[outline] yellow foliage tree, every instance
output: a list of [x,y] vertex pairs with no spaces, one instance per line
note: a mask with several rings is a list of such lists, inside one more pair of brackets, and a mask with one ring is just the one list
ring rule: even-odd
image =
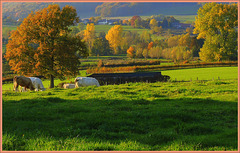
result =
[[157,19],[151,19],[149,24],[152,30],[153,28],[158,26],[158,24],[156,20]]
[[120,46],[122,39],[122,32],[123,30],[121,25],[115,25],[115,26],[111,28],[108,32],[106,36],[106,38],[109,42],[111,48],[113,48],[115,56],[119,52],[118,47]]
[[90,56],[91,54],[92,56],[92,51],[93,43],[96,37],[95,29],[95,25],[92,23],[88,24],[87,23],[86,30],[84,30],[83,39],[87,44],[88,46]]
[[[198,35],[197,39],[204,38],[205,40],[204,44],[199,53],[201,59],[205,61],[211,61],[212,59],[217,60],[236,60],[238,52],[237,41],[238,36],[237,32],[238,20],[238,8],[236,3],[229,4],[207,3],[199,9],[196,18],[195,23],[195,27],[193,33]],[[214,50],[210,48],[216,48]],[[209,53],[209,48],[211,51]]]

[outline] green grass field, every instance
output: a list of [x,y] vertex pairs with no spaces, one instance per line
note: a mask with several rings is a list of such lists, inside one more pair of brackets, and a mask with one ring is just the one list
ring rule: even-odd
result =
[[[201,68],[189,69],[169,70],[161,71],[162,73],[162,75],[169,75],[172,81],[176,81],[174,80],[181,81],[188,81],[193,80],[191,81],[198,80],[218,80],[219,77],[221,81],[222,80],[237,80],[238,78],[238,67],[212,67],[210,68]],[[3,83],[2,90],[7,90],[11,89],[11,91],[13,87],[12,83],[8,84],[4,84]],[[60,82],[67,82],[74,81],[74,78],[71,79],[62,81],[56,78],[54,82],[56,87]],[[43,80],[43,83],[44,87],[49,88],[50,82],[50,81],[46,79],[47,80]],[[79,76],[86,76],[86,70],[83,70],[79,72],[82,74]],[[96,59],[96,57],[92,57],[89,59]],[[104,57],[107,58],[107,57],[108,56]],[[102,59],[104,59],[103,56]]]
[[171,15],[182,23],[191,23],[195,22],[195,17],[198,15]]
[[95,87],[96,86],[73,89],[59,89],[61,88],[48,89],[42,92],[30,92],[18,93],[11,91],[3,91],[3,150],[60,151],[101,150],[141,151],[139,150],[159,151],[163,150],[167,151],[220,150],[236,151],[238,145],[237,128],[238,126],[237,119],[238,84],[237,80],[228,80],[226,81],[204,81],[180,82],[133,83]]
[[238,79],[238,67],[213,67],[209,68],[204,68],[188,69],[170,70],[162,71],[162,75],[168,75],[170,76],[172,80],[176,80],[180,81],[185,80],[183,81],[196,80],[217,80],[218,78],[226,80],[227,79]]

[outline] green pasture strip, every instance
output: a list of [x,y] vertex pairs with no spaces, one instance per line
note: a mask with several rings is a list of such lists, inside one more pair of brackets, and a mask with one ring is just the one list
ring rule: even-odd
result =
[[187,69],[169,70],[161,71],[162,73],[162,75],[167,75],[171,77],[171,80],[175,80],[180,81],[185,80],[183,81],[198,80],[218,80],[219,77],[221,79],[219,80],[232,79],[238,79],[238,67],[213,67],[209,68],[203,68]]
[[124,55],[120,55],[108,56],[90,56],[86,59],[89,60],[98,60],[103,59],[101,60],[105,59],[116,58],[127,58],[126,54],[122,54]]
[[59,89],[61,88],[48,89],[42,92],[26,92],[22,93],[18,92],[3,91],[2,95],[3,101],[3,150],[50,151],[141,151],[206,151],[210,150],[219,151],[237,151],[238,147],[238,120],[237,116],[238,84],[238,80],[226,80],[224,81],[209,81],[175,82],[137,83],[129,83],[120,85],[96,86],[78,88],[74,89]]
[[[195,21],[195,19],[196,15],[164,15],[167,16],[172,16],[178,20],[183,23],[186,23]],[[132,16],[123,16],[121,17],[108,17],[108,19],[116,19],[127,20],[132,18]],[[143,19],[146,20],[147,18],[151,18],[151,15],[147,16],[139,16]]]

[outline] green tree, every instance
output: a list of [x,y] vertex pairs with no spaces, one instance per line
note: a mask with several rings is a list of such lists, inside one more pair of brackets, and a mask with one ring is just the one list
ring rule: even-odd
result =
[[107,40],[106,41],[105,37],[99,37],[95,39],[93,43],[92,54],[92,55],[97,56],[102,56],[111,55],[112,53],[112,51]]
[[78,27],[79,31],[83,31],[85,26],[83,22],[80,22],[78,25]]
[[28,16],[11,36],[9,41],[7,45],[7,49],[5,57],[14,72],[21,75],[42,75],[50,79],[50,88],[54,88],[54,78],[58,78],[63,79],[68,76],[75,76],[79,73],[78,68],[80,64],[79,57],[85,57],[88,55],[86,47],[82,40],[75,36],[70,36],[70,26],[75,25],[79,21],[76,10],[72,7],[67,5],[61,9],[60,9],[59,5],[49,5],[48,7],[34,13],[29,14]]
[[124,54],[125,52],[126,54],[126,50],[131,46],[133,45],[131,44],[138,44],[140,41],[140,34],[139,36],[138,32],[134,31],[133,32],[129,31],[124,31],[122,35],[121,48]]
[[[203,46],[200,51],[200,59],[207,61],[214,60],[220,61],[221,60],[237,60],[237,37],[238,15],[238,9],[237,4],[225,4],[211,3],[207,3],[198,10],[198,14],[196,18],[195,24],[195,28],[193,32],[195,34],[199,34],[197,38],[199,39],[202,38],[206,40]],[[214,50],[210,48],[210,46],[214,48]],[[214,55],[216,57],[211,57]],[[211,49],[211,54],[210,52]]]
[[145,29],[145,32],[144,30],[140,36],[140,38],[141,42],[145,42],[150,43],[152,41],[151,36],[151,34],[147,31]]
[[78,33],[80,32],[79,28],[75,27],[72,27],[71,32],[72,35],[74,36]]

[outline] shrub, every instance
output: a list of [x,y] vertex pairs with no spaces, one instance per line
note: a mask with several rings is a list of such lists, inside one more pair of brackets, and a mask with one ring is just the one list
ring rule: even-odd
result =
[[104,64],[102,60],[99,60],[98,65],[96,66],[100,67],[104,66]]

